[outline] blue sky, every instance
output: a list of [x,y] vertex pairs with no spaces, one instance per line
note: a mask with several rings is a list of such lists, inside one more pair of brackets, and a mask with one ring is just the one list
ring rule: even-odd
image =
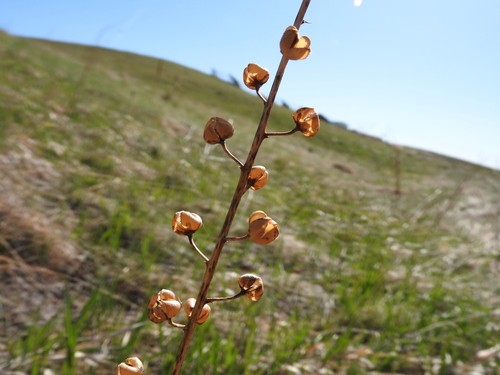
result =
[[[345,122],[352,129],[381,137],[387,141],[432,151],[500,169],[500,0],[363,0],[361,6],[354,6],[353,0],[312,0],[306,18],[311,23],[302,26],[301,33],[312,39],[312,52],[307,60],[290,62],[277,99],[284,101],[292,107],[311,106],[332,120]],[[210,74],[215,71],[221,78],[240,77],[243,69],[250,61],[268,68],[273,75],[280,58],[278,44],[283,30],[293,22],[301,0],[217,0],[120,0],[0,0],[0,27],[11,34],[96,45],[163,58]]]

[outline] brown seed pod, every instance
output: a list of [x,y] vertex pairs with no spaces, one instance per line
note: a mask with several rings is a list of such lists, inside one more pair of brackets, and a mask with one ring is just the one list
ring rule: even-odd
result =
[[269,78],[269,72],[264,68],[254,63],[250,63],[243,71],[243,81],[246,86],[250,89],[254,90],[258,90],[261,86],[267,82]]
[[293,26],[289,26],[285,31],[280,41],[280,49],[283,55],[287,58],[291,60],[301,60],[307,58],[311,51],[310,48],[311,42],[309,38],[305,36],[300,37],[299,33],[297,28]]
[[144,373],[144,368],[143,364],[139,358],[135,357],[131,357],[129,358],[128,358],[117,366],[115,374],[118,375],[139,375]]
[[248,179],[248,184],[252,190],[257,190],[263,187],[264,187],[267,182],[268,178],[268,173],[265,167],[261,166],[253,166],[249,174]]
[[268,244],[278,238],[279,234],[279,227],[277,223],[271,218],[267,216],[265,212],[261,211],[255,211],[250,215],[249,220],[249,232],[250,239],[256,243],[261,244]]
[[263,211],[260,210],[252,212],[250,216],[249,217],[249,223],[251,223],[256,220],[259,219],[267,217],[267,214]]
[[176,316],[180,312],[181,308],[181,303],[178,297],[171,291],[166,289],[163,289],[158,292],[152,295],[148,304],[148,317],[152,322],[157,323],[161,323]]
[[221,143],[227,139],[232,137],[234,133],[234,129],[232,125],[226,120],[222,118],[218,117],[212,117],[206,123],[203,136],[205,141],[209,144],[217,144]]
[[244,274],[239,277],[238,282],[240,287],[245,293],[246,297],[252,301],[258,301],[262,296],[264,292],[264,287],[262,279],[258,276],[253,274]]
[[[211,307],[207,304],[206,303],[203,307],[201,312],[197,320],[198,325],[199,324],[203,324],[209,317],[211,312]],[[185,312],[188,317],[191,317],[191,315],[196,303],[196,299],[194,298],[189,298],[183,303],[183,307]]]
[[167,316],[165,314],[158,305],[157,300],[158,302],[158,293],[154,293],[151,297],[149,302],[148,305],[148,316],[149,320],[157,324],[161,323],[167,320]]
[[174,232],[180,235],[185,235],[187,236],[192,234],[202,226],[202,220],[200,216],[194,213],[186,211],[179,211],[173,216],[172,223],[172,228]]
[[320,127],[320,120],[318,115],[313,108],[306,107],[302,107],[294,112],[293,117],[297,127],[302,133],[305,137],[312,137],[316,135],[319,131]]

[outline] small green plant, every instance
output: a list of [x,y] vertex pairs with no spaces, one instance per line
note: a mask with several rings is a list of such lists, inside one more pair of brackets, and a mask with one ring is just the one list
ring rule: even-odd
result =
[[[231,236],[229,233],[241,199],[249,189],[257,191],[266,185],[269,174],[265,166],[255,166],[254,162],[263,141],[268,138],[278,136],[285,136],[300,132],[307,137],[315,136],[319,132],[320,122],[319,117],[313,108],[305,107],[296,110],[293,115],[294,126],[291,130],[283,132],[267,131],[267,124],[288,60],[304,60],[310,53],[310,38],[299,35],[299,29],[303,22],[310,0],[303,0],[293,26],[286,28],[280,41],[281,61],[268,96],[263,95],[259,89],[269,80],[269,72],[258,64],[249,63],[243,72],[243,82],[249,89],[254,90],[263,103],[263,111],[249,152],[245,162],[240,161],[228,148],[226,141],[234,135],[233,125],[228,121],[219,117],[210,117],[205,126],[203,136],[206,143],[213,145],[220,145],[229,158],[236,163],[240,171],[240,177],[223,224],[211,255],[207,256],[195,243],[194,234],[204,223],[198,214],[182,210],[174,214],[172,222],[172,230],[179,235],[186,236],[191,246],[200,256],[205,266],[205,272],[197,297],[182,301],[174,292],[168,289],[163,289],[152,295],[148,304],[148,316],[151,321],[158,324],[166,322],[173,327],[183,330],[183,337],[173,369],[172,374],[180,374],[196,326],[205,323],[211,315],[211,304],[233,300],[245,296],[251,301],[255,302],[260,300],[264,293],[264,283],[261,277],[251,273],[240,275],[237,281],[240,291],[234,295],[223,297],[208,297],[208,291],[216,270],[217,265],[226,242],[249,240],[261,245],[266,245],[278,238],[280,231],[278,224],[262,210],[253,211],[249,216],[247,233]],[[141,374],[145,370],[142,362],[136,357],[131,357],[117,367],[116,373],[120,375]],[[175,321],[183,309],[188,320],[186,324]]]

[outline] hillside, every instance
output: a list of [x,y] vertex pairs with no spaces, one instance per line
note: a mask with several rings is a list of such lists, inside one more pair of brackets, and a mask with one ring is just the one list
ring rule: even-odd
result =
[[[185,239],[171,232],[171,216],[180,209],[198,213],[205,223],[196,238],[199,247],[210,253],[237,181],[238,170],[219,148],[206,146],[201,135],[206,121],[215,115],[232,121],[236,132],[227,145],[241,160],[246,156],[261,113],[261,100],[230,84],[170,62],[110,50],[15,37],[0,33],[0,364],[1,373],[109,374],[128,355],[139,355],[147,365],[147,374],[167,373],[174,360],[181,334],[168,326],[156,326],[147,320],[145,309],[151,293],[165,287],[186,298],[196,295],[204,267]],[[228,295],[237,290],[236,276],[248,272],[260,274],[266,283],[266,295],[255,305],[243,299],[214,306],[211,319],[197,330],[185,373],[210,374],[458,373],[494,373],[499,370],[500,290],[500,172],[427,152],[394,145],[323,123],[319,135],[309,140],[297,134],[285,139],[266,139],[256,162],[267,167],[271,175],[266,188],[247,194],[239,211],[232,233],[245,231],[249,212],[265,210],[281,225],[281,237],[266,248],[247,242],[230,243],[223,253],[210,295]],[[287,130],[292,126],[291,109],[276,106],[271,114],[270,130]],[[299,79],[285,74],[285,80]]]

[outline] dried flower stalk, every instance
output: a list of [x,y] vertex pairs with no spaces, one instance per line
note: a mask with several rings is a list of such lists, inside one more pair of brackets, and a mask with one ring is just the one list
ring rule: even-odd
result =
[[[264,108],[252,144],[245,162],[241,167],[240,177],[234,193],[225,219],[219,234],[212,254],[206,263],[206,269],[190,319],[184,329],[184,334],[175,363],[172,374],[176,375],[180,374],[183,364],[199,318],[203,308],[207,301],[207,294],[212,280],[214,276],[221,253],[228,238],[228,234],[237,211],[240,202],[248,187],[248,179],[256,157],[262,143],[265,138],[267,138],[266,129],[270,114],[289,59],[284,53],[278,68],[268,97],[264,102]],[[298,30],[302,24],[311,0],[303,0],[293,25]]]
[[[227,236],[243,195],[250,189],[257,190],[265,186],[268,179],[268,173],[265,167],[253,165],[263,140],[273,136],[285,136],[300,131],[304,136],[311,137],[318,133],[320,125],[319,117],[313,108],[305,107],[299,109],[292,115],[296,126],[288,132],[266,132],[267,123],[286,67],[289,60],[303,60],[310,54],[310,41],[308,37],[300,36],[298,30],[303,22],[310,0],[303,0],[293,25],[286,29],[280,41],[280,49],[282,57],[267,99],[260,92],[260,87],[270,79],[268,71],[256,64],[248,64],[243,73],[243,79],[246,86],[255,90],[264,105],[261,117],[247,157],[244,163],[234,156],[227,147],[225,141],[233,136],[234,132],[233,126],[227,120],[214,116],[206,123],[203,138],[209,144],[219,144],[223,150],[239,166],[240,176],[223,224],[210,257],[206,256],[196,245],[193,237],[195,233],[203,224],[201,216],[187,211],[177,211],[172,220],[172,230],[179,235],[186,236],[191,246],[204,261],[205,271],[197,298],[190,298],[182,302],[170,289],[163,289],[151,296],[148,305],[148,318],[154,323],[159,324],[166,322],[173,327],[182,329],[184,334],[173,369],[172,375],[180,374],[196,325],[204,323],[209,317],[211,312],[210,303],[229,301],[245,296],[251,301],[258,302],[264,293],[264,282],[259,276],[252,274],[241,275],[237,281],[241,291],[232,296],[208,298],[207,293],[215,273],[218,262],[226,242],[248,240],[263,245],[269,244],[279,236],[279,225],[263,211],[257,210],[250,215],[247,234],[239,236]],[[142,373],[144,369],[139,359],[134,357],[117,366],[116,374]],[[173,321],[182,308],[189,319],[185,325]]]

